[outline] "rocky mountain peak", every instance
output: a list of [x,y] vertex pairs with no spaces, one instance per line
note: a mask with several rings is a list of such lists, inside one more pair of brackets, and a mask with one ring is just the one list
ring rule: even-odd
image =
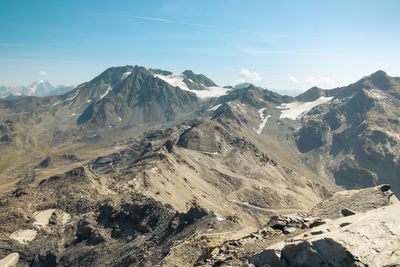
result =
[[378,78],[382,78],[386,77],[387,78],[389,77],[386,72],[382,70],[379,70],[375,72],[368,76],[374,79]]
[[320,88],[314,86],[305,92],[296,97],[296,98],[298,101],[307,102],[313,101],[317,99],[322,96],[324,96],[326,95],[324,90]]
[[43,86],[47,86],[51,87],[51,85],[48,81],[44,80],[41,80],[33,82],[30,86],[32,87]]
[[144,67],[127,65],[128,66],[116,67],[111,67],[102,72],[101,74],[96,77],[91,81],[89,82],[96,82],[103,81],[104,83],[108,83],[110,84],[115,82],[121,79],[121,75],[125,74],[124,73],[132,71],[132,70],[145,69]]
[[83,88],[85,94],[90,95],[91,103],[77,120],[79,125],[89,122],[98,125],[108,125],[111,127],[118,125],[130,125],[138,123],[168,121],[174,120],[176,116],[184,114],[183,111],[188,111],[188,107],[196,104],[198,99],[195,94],[172,86],[170,84],[154,75],[158,70],[149,70],[140,66],[111,67],[105,71]]
[[234,89],[241,89],[246,88],[252,86],[254,87],[254,85],[250,83],[246,82],[244,83],[238,84],[234,86]]
[[173,73],[169,71],[158,69],[154,69],[150,68],[149,71],[155,74],[166,75],[164,76],[173,75]]
[[201,84],[207,87],[210,87],[217,86],[213,81],[204,75],[202,74],[196,74],[191,70],[186,70],[181,74],[186,78],[191,80],[196,83]]
[[381,70],[378,70],[378,71],[370,75],[363,78],[360,82],[364,85],[381,90],[386,91],[391,89],[399,83],[393,78],[387,75],[387,73]]

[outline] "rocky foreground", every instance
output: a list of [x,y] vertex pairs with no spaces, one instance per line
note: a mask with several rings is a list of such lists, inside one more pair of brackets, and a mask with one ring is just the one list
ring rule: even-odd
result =
[[[400,227],[399,223],[400,205],[398,199],[390,192],[388,184],[378,187],[362,190],[356,190],[340,192],[322,202],[308,214],[300,214],[275,217],[260,231],[235,242],[238,246],[231,247],[229,242],[213,250],[211,259],[207,266],[245,265],[244,261],[248,261],[247,266],[378,266],[399,266],[400,258]],[[264,244],[272,244],[249,257],[249,252]],[[242,259],[242,263],[237,262],[238,254]]]
[[63,175],[45,180],[36,186],[32,185],[3,195],[0,200],[1,223],[0,266],[205,266],[397,266],[400,261],[400,203],[388,185],[365,189],[337,192],[307,212],[274,216],[257,232],[249,232],[233,218],[224,218],[195,205],[186,213],[175,212],[172,208],[138,194],[115,194],[105,186],[106,181],[84,168],[79,168]]

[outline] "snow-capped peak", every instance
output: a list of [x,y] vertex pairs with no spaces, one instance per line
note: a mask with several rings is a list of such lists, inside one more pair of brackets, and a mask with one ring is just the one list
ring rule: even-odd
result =
[[154,74],[154,77],[156,77],[168,83],[174,87],[178,87],[183,90],[192,92],[196,94],[198,98],[203,98],[218,97],[224,95],[225,95],[232,89],[215,86],[208,87],[203,85],[204,84],[199,84],[205,89],[201,90],[198,90],[190,89],[183,80],[185,79],[184,75],[180,74],[165,75],[159,74]]

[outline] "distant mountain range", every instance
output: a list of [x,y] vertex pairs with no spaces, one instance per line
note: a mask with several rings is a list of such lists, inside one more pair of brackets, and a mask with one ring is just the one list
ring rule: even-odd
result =
[[56,95],[60,95],[72,90],[73,86],[58,85],[54,87],[49,82],[44,80],[36,81],[31,84],[32,85],[26,86],[10,87],[4,86],[0,86],[0,98],[6,98],[13,99],[24,96],[35,96],[40,97]]
[[[17,259],[24,266],[226,266],[241,266],[253,262],[255,266],[321,266],[317,262],[332,262],[331,266],[353,266],[361,258],[370,267],[377,262],[368,252],[384,250],[382,265],[398,262],[400,255],[392,256],[398,245],[380,240],[398,240],[398,234],[392,231],[397,212],[388,217],[383,208],[398,201],[394,195],[400,191],[400,79],[378,71],[347,86],[326,90],[314,87],[295,97],[284,95],[249,84],[221,87],[205,76],[187,69],[178,75],[169,71],[135,66],[110,67],[92,79],[61,95],[0,100],[0,189],[9,192],[0,196],[0,236],[0,258]],[[260,255],[261,249],[323,224],[326,228],[290,240],[310,240],[298,246],[291,244],[280,248],[285,261],[289,258],[293,263],[282,265],[271,263],[280,261],[275,249]],[[392,228],[376,223],[377,232],[357,229],[358,216],[362,216],[365,223],[376,218],[381,222],[388,221]],[[353,235],[344,240],[332,233],[346,234],[350,228],[365,236],[354,241]],[[30,87],[30,92],[45,92],[48,85],[43,81]],[[373,239],[379,240],[366,252],[354,249]],[[314,240],[326,233],[334,239]],[[362,213],[379,208],[375,216]],[[332,250],[342,260],[331,259]],[[337,238],[342,247],[332,241]],[[398,205],[388,210],[399,210]],[[338,219],[334,224],[328,219]],[[287,253],[292,248],[296,253]]]

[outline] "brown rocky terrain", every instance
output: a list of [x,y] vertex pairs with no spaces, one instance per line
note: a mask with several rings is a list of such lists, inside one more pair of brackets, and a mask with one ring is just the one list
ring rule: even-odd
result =
[[325,266],[380,266],[397,264],[399,257],[397,217],[398,204],[393,192],[397,193],[399,184],[398,105],[399,80],[379,71],[347,87],[325,90],[314,88],[296,98],[280,95],[251,85],[238,89],[219,87],[206,76],[188,71],[178,75],[165,71],[134,66],[109,68],[91,81],[80,85],[65,95],[41,98],[31,97],[0,101],[0,266],[164,266]]

